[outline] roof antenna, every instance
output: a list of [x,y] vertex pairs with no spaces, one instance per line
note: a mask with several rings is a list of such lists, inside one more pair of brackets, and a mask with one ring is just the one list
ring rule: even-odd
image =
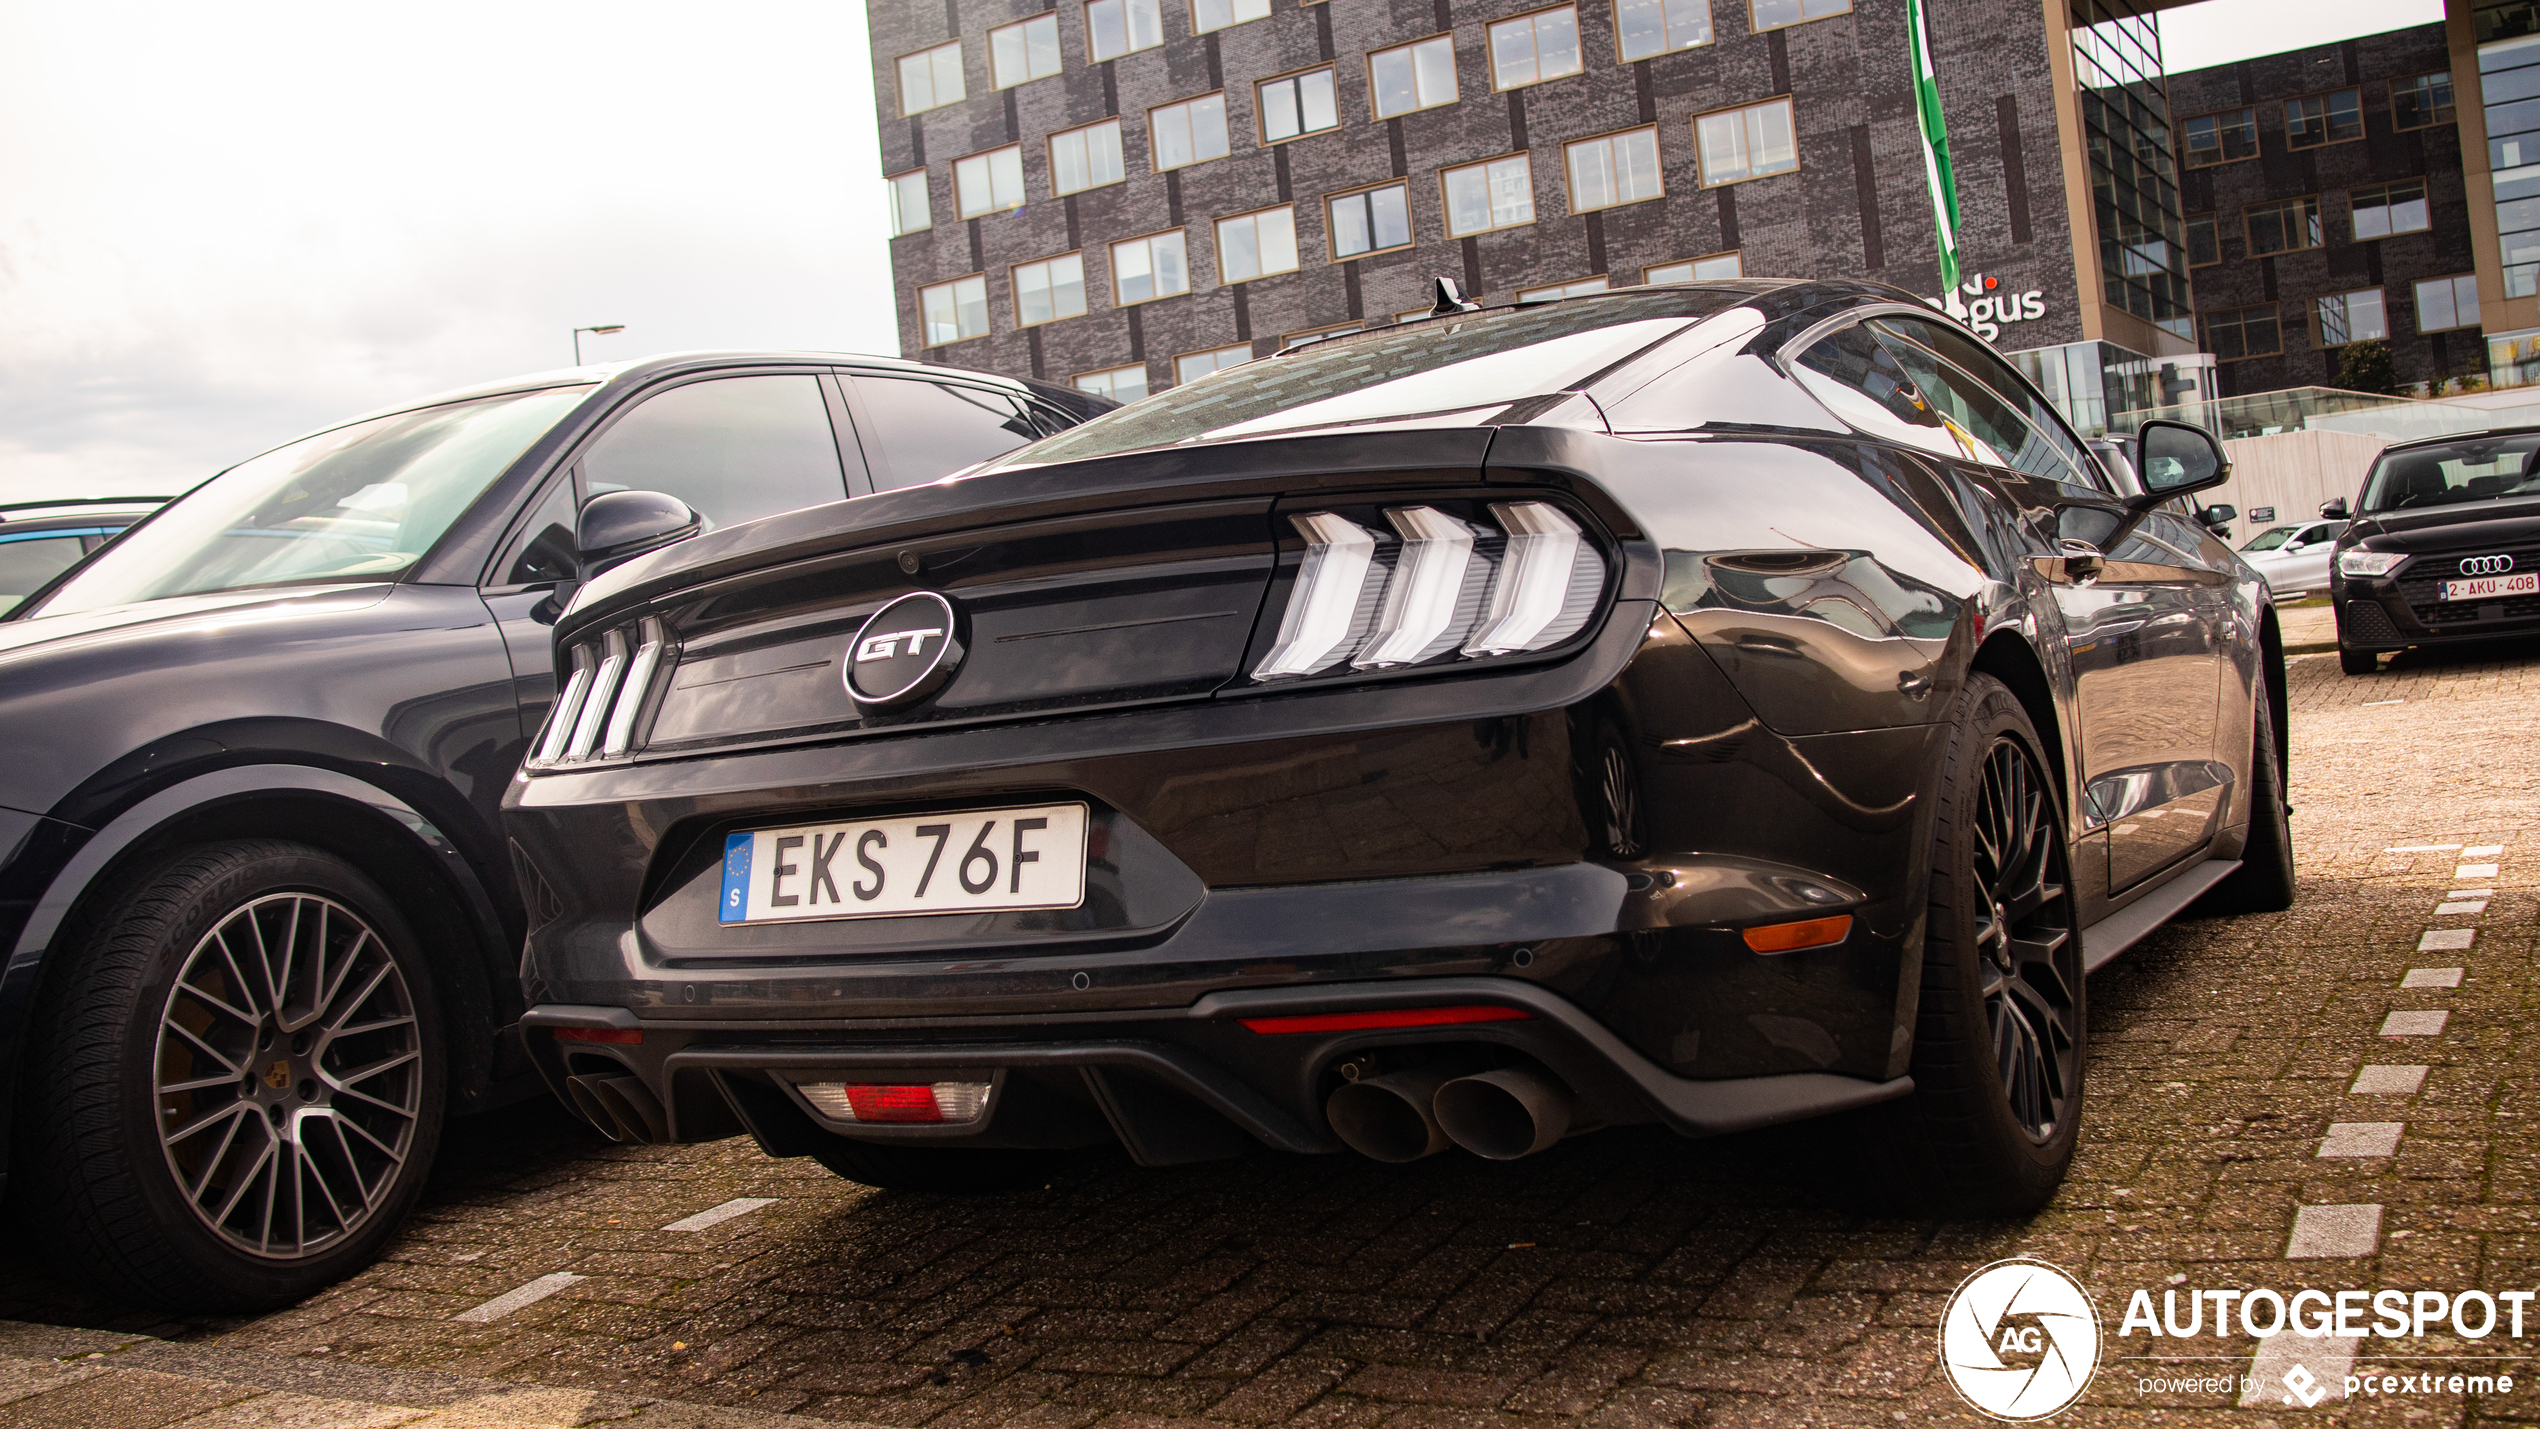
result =
[[1433,317],[1443,317],[1462,312],[1480,311],[1480,305],[1466,298],[1457,282],[1450,277],[1438,276],[1434,278],[1434,303],[1429,315]]

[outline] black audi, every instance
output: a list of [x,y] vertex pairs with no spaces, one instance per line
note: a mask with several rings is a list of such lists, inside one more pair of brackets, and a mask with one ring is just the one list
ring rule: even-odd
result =
[[[2330,581],[2342,669],[2349,675],[2373,673],[2381,654],[2420,645],[2440,645],[2540,633],[2540,454],[2540,427],[2488,431],[2394,444],[2374,462],[2331,559]],[[2349,518],[2347,501],[2338,497],[2319,508],[2323,518]]]
[[449,394],[341,423],[235,465],[140,521],[83,515],[98,531],[34,522],[41,536],[0,550],[62,545],[0,629],[0,1056],[0,1169],[27,1239],[81,1279],[135,1300],[235,1309],[291,1301],[365,1262],[423,1187],[446,1108],[476,1110],[541,1088],[512,1030],[524,912],[499,826],[499,799],[552,701],[550,627],[579,579],[655,539],[662,512],[691,530],[932,480],[1114,406],[1106,399],[896,360],[795,353],[721,353],[544,373]]
[[[2156,421],[2140,434],[2146,492],[2117,486],[2035,388],[1979,340],[1898,290],[1854,284],[1755,281],[1670,286],[1481,311],[1443,289],[1433,317],[1304,346],[1175,388],[931,486],[681,541],[599,578],[557,627],[563,695],[505,804],[532,911],[524,968],[530,1052],[595,1126],[630,1140],[689,1142],[741,1133],[875,1186],[956,1188],[1011,1183],[1060,1150],[1114,1142],[1148,1165],[1272,1148],[1407,1160],[1449,1148],[1514,1159],[1593,1127],[1652,1122],[1695,1137],[1885,1103],[1905,1170],[1960,1210],[2038,1205],[2067,1168],[2082,1107],[2088,972],[2190,905],[2283,908],[2294,890],[2282,794],[2280,642],[2263,583],[2169,501],[2224,477],[2220,448],[2201,430]],[[603,722],[627,737],[596,750],[570,732]]]

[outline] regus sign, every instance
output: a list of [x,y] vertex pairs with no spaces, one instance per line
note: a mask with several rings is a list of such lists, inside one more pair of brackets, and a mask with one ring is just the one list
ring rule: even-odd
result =
[[1989,342],[1998,338],[2002,325],[2042,318],[2045,314],[2042,289],[2016,293],[2004,289],[1999,278],[1979,273],[1970,274],[1958,287],[1944,294],[1939,303],[1943,311],[1965,323]]

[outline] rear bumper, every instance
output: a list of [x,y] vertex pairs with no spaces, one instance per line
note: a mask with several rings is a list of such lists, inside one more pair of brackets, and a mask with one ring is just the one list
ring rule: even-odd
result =
[[[670,1140],[695,1141],[750,1131],[772,1155],[802,1155],[820,1134],[979,1146],[1071,1146],[1115,1138],[1142,1164],[1169,1164],[1229,1154],[1243,1137],[1285,1152],[1340,1151],[1322,1113],[1340,1062],[1369,1053],[1412,1054],[1474,1044],[1531,1059],[1559,1076],[1579,1096],[1584,1126],[1655,1122],[1686,1136],[1712,1136],[1872,1105],[1910,1093],[1912,1081],[1811,1072],[1724,1079],[1681,1078],[1644,1056],[1567,998],[1521,979],[1480,976],[1216,992],[1186,1007],[1140,1016],[1001,1026],[978,1019],[931,1019],[886,1029],[830,1021],[751,1025],[639,1022],[621,1009],[548,1005],[523,1019],[536,1060],[562,1094],[567,1075],[633,1074],[660,1103]],[[792,1088],[799,1082],[989,1080],[996,1087],[980,1123],[957,1126],[878,1126],[835,1122]],[[1443,1026],[1294,1034],[1251,1031],[1244,1021],[1316,1013],[1356,1013],[1449,1005],[1488,1005],[1524,1014],[1522,1019]],[[559,1040],[554,1028],[586,1028],[641,1035],[635,1044]]]

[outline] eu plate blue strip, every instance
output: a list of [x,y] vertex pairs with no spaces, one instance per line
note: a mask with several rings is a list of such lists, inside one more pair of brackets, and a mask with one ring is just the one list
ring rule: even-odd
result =
[[745,832],[728,834],[723,864],[723,891],[719,906],[718,916],[720,923],[744,922],[747,910],[747,892],[750,878],[753,834]]

